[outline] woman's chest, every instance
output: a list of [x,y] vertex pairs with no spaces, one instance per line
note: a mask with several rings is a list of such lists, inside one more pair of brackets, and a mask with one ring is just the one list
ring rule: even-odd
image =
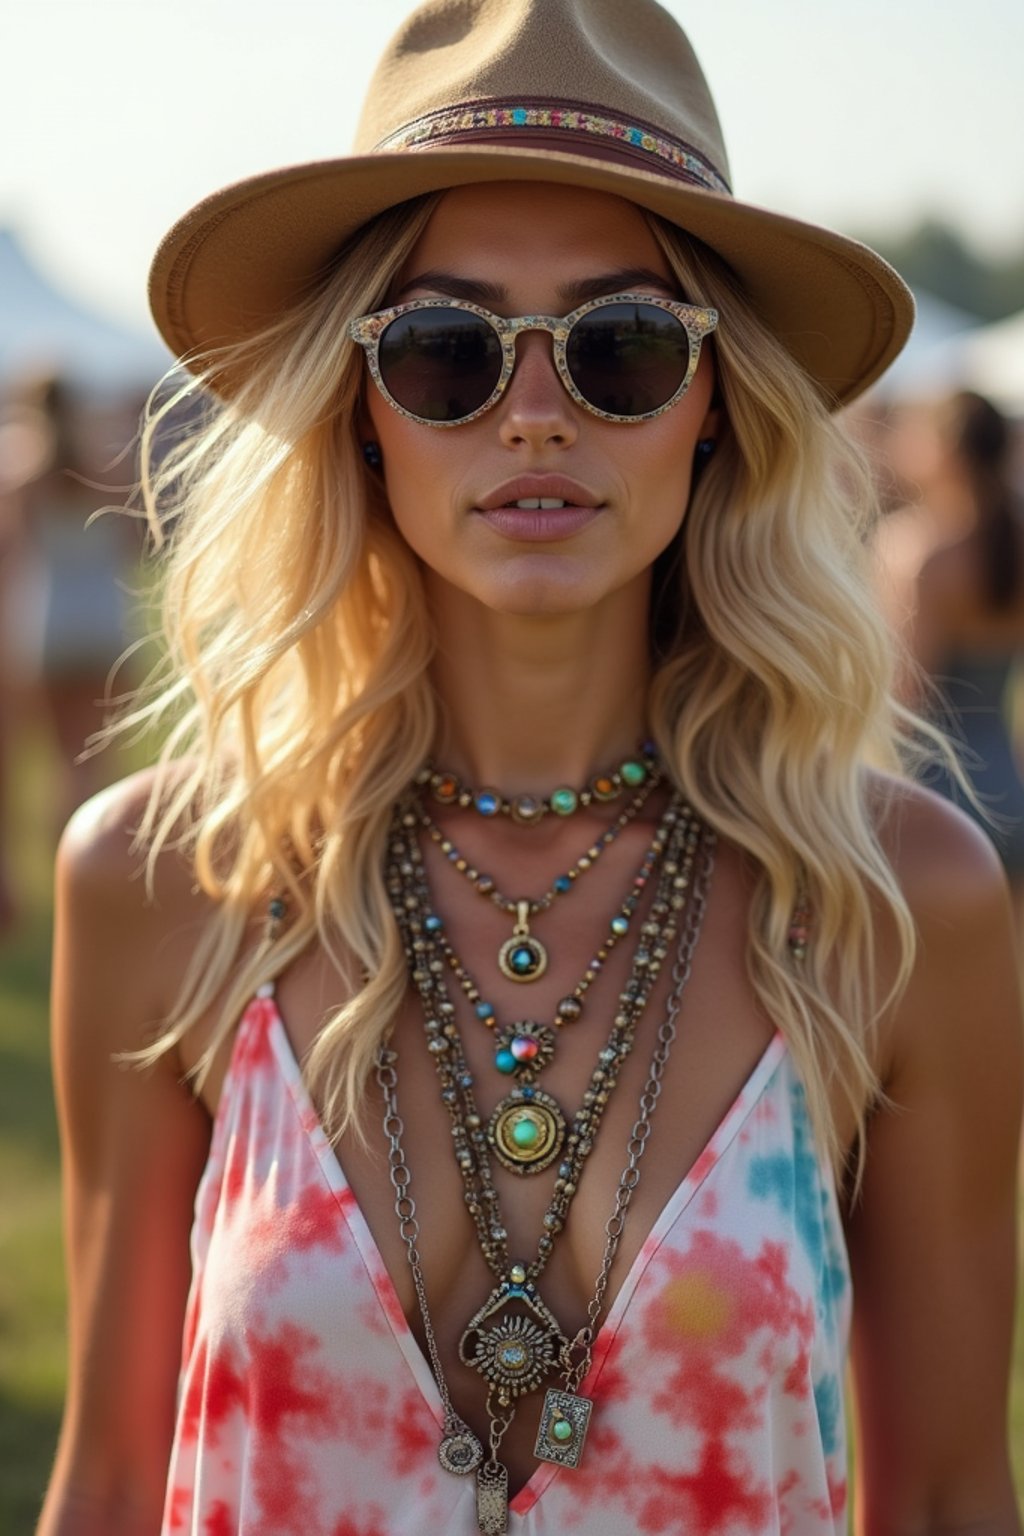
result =
[[[195,1246],[206,1379],[243,1384],[247,1403],[275,1401],[298,1425],[314,1411],[325,1417],[316,1434],[349,1422],[354,1402],[363,1405],[367,1424],[383,1432],[399,1418],[424,1425],[423,1406],[441,1416],[428,1359],[433,1343],[456,1408],[483,1441],[488,1435],[488,1374],[467,1363],[466,1334],[474,1331],[494,1355],[511,1343],[533,1349],[552,1314],[568,1336],[585,1320],[578,1294],[587,1285],[577,1247],[565,1247],[537,1279],[538,1308],[503,1300],[481,1322],[479,1309],[495,1286],[452,1206],[436,1232],[429,1216],[436,1203],[429,1179],[412,1180],[430,1323],[400,1297],[409,1256],[373,1234],[371,1219],[325,1138],[289,1049],[280,1017],[269,1000],[247,1014],[199,1206]],[[687,1173],[643,1226],[607,1292],[583,1393],[601,1404],[598,1440],[630,1445],[648,1420],[652,1433],[713,1450],[725,1423],[759,1443],[779,1413],[792,1434],[823,1433],[822,1403],[834,1400],[845,1337],[846,1270],[837,1212],[814,1152],[805,1103],[780,1037],[772,1038]],[[534,1450],[541,1393],[525,1394],[501,1448],[516,1491],[538,1468]]]
[[[531,1175],[494,1167],[494,1207],[486,1215],[508,1234],[498,1250],[535,1273],[538,1296],[568,1338],[586,1323],[590,1306],[600,1321],[614,1314],[621,1386],[640,1370],[653,1380],[645,1351],[659,1350],[676,1322],[691,1333],[746,1299],[758,1316],[757,1287],[781,1287],[789,1302],[725,1349],[743,1377],[758,1352],[772,1374],[798,1371],[811,1333],[825,1245],[819,1234],[816,1270],[794,1237],[798,1183],[818,1177],[808,1143],[795,1145],[790,1097],[766,1090],[780,1048],[746,984],[736,911],[742,894],[727,865],[684,986],[678,965],[663,967],[603,1113],[563,1224],[550,1236],[556,1166]],[[391,1037],[397,1052],[397,1106],[403,1126],[390,1151],[407,1169],[429,1323],[417,1302],[408,1244],[396,1214],[381,1089],[371,1080],[365,1098],[366,1145],[350,1134],[331,1148],[297,1065],[323,1012],[325,977],[319,966],[298,964],[281,977],[265,1043],[261,1103],[249,1105],[248,1131],[234,1140],[220,1191],[250,1188],[253,1202],[231,1211],[208,1189],[209,1271],[222,1274],[233,1318],[270,1309],[281,1325],[305,1317],[309,1337],[358,1338],[341,1352],[352,1360],[368,1345],[393,1382],[424,1371],[432,1334],[452,1396],[478,1435],[487,1437],[487,1381],[470,1361],[479,1336],[512,1324],[500,1307],[467,1346],[466,1330],[503,1278],[484,1258],[488,1233],[472,1210],[472,1189],[453,1154],[458,1118],[444,1101],[445,1080],[427,1046],[423,1008],[411,991]],[[541,1079],[568,1124],[584,1098],[628,971],[624,960],[605,977],[604,999],[569,1040],[559,1040]],[[494,1065],[494,1040],[467,1024],[465,1046],[482,1123],[490,1123],[511,1086]],[[534,1466],[535,1392],[506,1435],[502,1451],[516,1481],[524,1482]],[[730,1174],[717,1170],[723,1139],[736,1142]],[[232,1069],[234,1093],[252,1064],[244,1050]],[[220,1086],[210,1077],[208,1106],[216,1112]],[[483,929],[479,949],[486,951],[500,934]],[[748,1269],[748,1291],[732,1285]]]

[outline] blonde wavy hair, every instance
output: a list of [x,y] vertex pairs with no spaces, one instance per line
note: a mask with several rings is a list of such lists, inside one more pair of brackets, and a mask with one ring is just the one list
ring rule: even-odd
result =
[[[352,996],[327,1019],[304,1065],[332,1141],[348,1130],[363,1137],[362,1108],[376,1050],[407,991],[406,961],[385,885],[385,846],[394,803],[431,753],[439,714],[428,673],[434,641],[417,562],[394,528],[378,483],[363,466],[356,426],[365,378],[361,350],[346,337],[349,318],[378,309],[438,200],[436,194],[390,210],[356,235],[318,288],[247,344],[192,362],[198,373],[150,410],[143,434],[142,497],[158,560],[164,658],[103,735],[172,723],[133,847],[145,853],[148,892],[162,846],[184,849],[216,911],[200,938],[170,1015],[132,1060],[148,1065],[174,1046],[227,987],[211,1040],[193,1072],[196,1090],[255,990],[318,939],[346,977]],[[865,541],[875,508],[868,468],[803,371],[764,326],[723,262],[678,229],[646,214],[686,296],[720,309],[715,345],[718,388],[729,420],[715,457],[696,485],[679,537],[656,568],[648,723],[673,781],[711,827],[747,853],[759,870],[747,948],[748,973],[760,1005],[786,1036],[804,1083],[816,1135],[838,1171],[844,1161],[828,1095],[838,1082],[860,1130],[881,1090],[870,1061],[871,1030],[910,977],[915,947],[913,920],[878,838],[868,768],[890,785],[913,774],[932,731],[893,699],[894,649],[872,598]],[[252,913],[275,889],[286,891],[291,920],[281,933],[242,954]],[[898,941],[898,972],[885,998],[879,992],[875,907],[891,919]],[[192,398],[206,400],[201,421],[158,460],[153,449],[162,428]],[[795,961],[786,937],[802,893],[814,914],[805,960]],[[219,402],[203,386],[231,378],[229,397]]]

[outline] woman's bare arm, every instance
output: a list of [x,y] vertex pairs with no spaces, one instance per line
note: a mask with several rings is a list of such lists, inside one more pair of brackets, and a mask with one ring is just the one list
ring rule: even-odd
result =
[[991,843],[966,817],[930,793],[913,791],[884,833],[919,928],[919,957],[912,983],[891,1023],[891,1050],[886,1088],[898,1108],[878,1111],[870,1122],[863,1196],[847,1226],[855,1288],[853,1358],[857,1408],[857,1536],[1018,1536],[1021,1530],[1008,1462],[1007,1399],[1016,1284],[1016,1183],[1021,1130],[1022,1038],[1019,983],[1007,885]]
[[138,775],[89,801],[73,817],[62,839],[57,864],[52,1019],[53,1066],[63,1157],[64,1228],[69,1297],[69,1380],[58,1450],[37,1536],[157,1536],[172,1438],[184,1314],[190,1277],[189,1238],[194,1196],[209,1145],[210,1117],[179,1080],[173,1053],[147,1072],[112,1062],[112,1053],[139,1046],[161,1007],[157,970],[161,942],[177,908],[174,897],[156,910],[145,905],[137,858],[128,858],[129,833],[149,785]]

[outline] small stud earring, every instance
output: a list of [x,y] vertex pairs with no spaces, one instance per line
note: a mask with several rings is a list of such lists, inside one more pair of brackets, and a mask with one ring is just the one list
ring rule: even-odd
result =
[[702,468],[708,463],[715,453],[717,445],[715,438],[706,438],[699,441],[696,446],[695,458],[697,467]]
[[362,444],[362,452],[364,460],[369,468],[376,470],[381,468],[383,460],[379,444],[373,441],[367,441]]

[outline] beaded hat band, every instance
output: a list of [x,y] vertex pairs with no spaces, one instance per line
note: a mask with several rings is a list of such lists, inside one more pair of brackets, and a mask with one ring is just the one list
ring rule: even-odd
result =
[[600,107],[557,99],[548,101],[479,102],[431,113],[395,131],[377,145],[376,150],[420,149],[471,142],[548,149],[576,154],[592,154],[679,179],[710,191],[729,193],[729,184],[696,149],[664,134],[648,123],[609,118]]

